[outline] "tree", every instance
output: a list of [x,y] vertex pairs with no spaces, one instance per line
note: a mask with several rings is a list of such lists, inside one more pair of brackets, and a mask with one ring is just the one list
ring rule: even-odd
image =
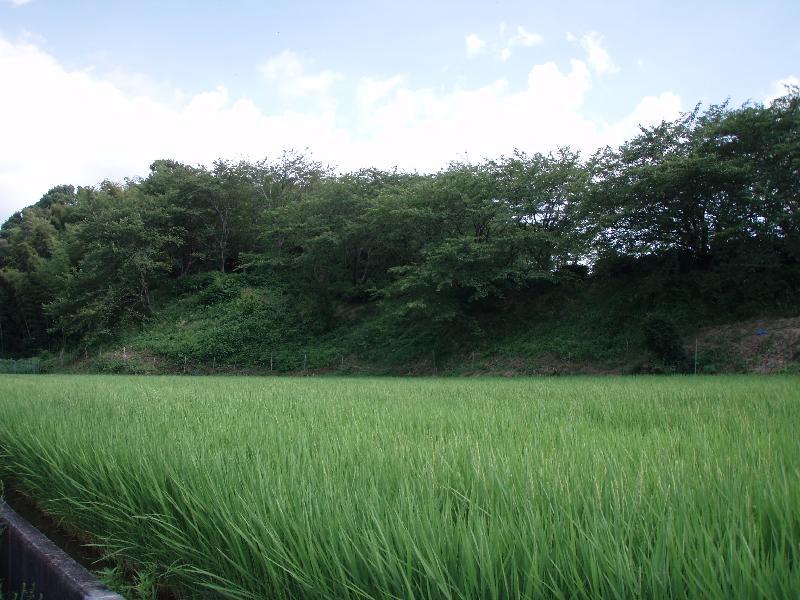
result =
[[600,246],[636,256],[661,253],[676,252],[693,264],[708,267],[712,258],[711,249],[718,234],[725,230],[737,212],[729,209],[738,202],[737,190],[741,187],[743,173],[734,166],[718,162],[709,153],[705,138],[706,127],[724,117],[724,106],[714,106],[701,115],[698,109],[674,121],[643,129],[641,134],[615,151],[608,150],[598,158],[601,181],[596,189],[596,215],[604,227]]
[[180,241],[166,229],[167,214],[152,197],[145,196],[136,185],[112,190],[106,189],[88,192],[80,208],[82,218],[79,223],[67,229],[65,254],[71,257],[71,268],[63,277],[62,288],[53,300],[45,305],[45,311],[54,321],[53,330],[73,340],[87,339],[94,342],[110,335],[111,330],[123,319],[139,320],[153,312],[152,289],[170,269],[168,248]]
[[503,190],[493,165],[474,165],[454,164],[446,171],[418,186],[409,204],[417,210],[404,213],[416,221],[414,239],[418,240],[418,252],[408,257],[411,262],[390,268],[396,280],[383,291],[390,313],[402,322],[424,327],[434,338],[444,329],[466,333],[479,331],[475,315],[522,289],[533,280],[550,277],[552,272],[552,247],[519,212],[520,202],[516,195],[508,195],[508,184]]

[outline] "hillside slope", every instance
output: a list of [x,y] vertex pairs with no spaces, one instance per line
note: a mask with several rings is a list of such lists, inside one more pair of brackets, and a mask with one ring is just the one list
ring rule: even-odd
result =
[[[246,275],[226,274],[186,283],[186,293],[160,307],[141,327],[131,328],[114,342],[95,351],[74,352],[63,361],[59,355],[48,362],[49,369],[129,373],[301,373],[485,375],[605,373],[693,373],[707,373],[775,373],[796,370],[800,352],[800,309],[790,304],[774,304],[757,315],[741,316],[748,304],[741,295],[735,308],[703,304],[703,290],[693,290],[686,281],[669,296],[656,287],[645,293],[649,281],[634,274],[617,280],[611,290],[605,282],[584,281],[541,289],[534,297],[476,316],[471,328],[453,328],[450,335],[434,339],[424,326],[400,326],[386,318],[379,302],[342,304],[337,310],[337,323],[326,330],[307,320],[285,291]],[[655,318],[673,339],[650,340],[645,332]],[[664,342],[681,346],[676,357],[663,354]]]

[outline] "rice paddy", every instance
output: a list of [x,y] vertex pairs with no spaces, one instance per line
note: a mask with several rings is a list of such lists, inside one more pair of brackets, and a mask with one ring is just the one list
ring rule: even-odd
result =
[[800,596],[800,377],[684,377],[500,379],[397,379],[0,376],[0,475],[28,493],[47,512],[93,540],[123,565],[177,597],[246,599],[267,598],[767,598]]

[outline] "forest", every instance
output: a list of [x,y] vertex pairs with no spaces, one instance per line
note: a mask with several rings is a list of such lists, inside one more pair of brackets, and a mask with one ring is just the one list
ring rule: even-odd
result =
[[342,173],[314,160],[310,153],[290,151],[262,162],[219,161],[209,168],[156,159],[146,177],[88,187],[58,186],[6,221],[0,230],[0,358],[67,355],[72,362],[87,361],[119,346],[178,365],[257,367],[288,371],[339,364],[393,367],[440,361],[468,362],[470,356],[548,356],[587,363],[620,364],[641,355],[652,369],[688,369],[684,336],[704,326],[766,315],[797,316],[800,301],[800,89],[792,88],[769,104],[699,106],[676,120],[645,128],[619,148],[603,148],[588,157],[566,147],[548,154],[515,153],[479,163],[454,163],[434,174],[372,169]]

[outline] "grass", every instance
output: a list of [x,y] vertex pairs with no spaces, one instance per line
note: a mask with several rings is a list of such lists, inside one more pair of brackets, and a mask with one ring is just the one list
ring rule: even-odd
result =
[[160,586],[184,597],[261,598],[721,598],[798,597],[800,591],[800,377],[717,377],[502,379],[181,378],[177,377],[4,376],[0,378],[0,473],[34,496],[46,511],[91,537],[153,589]]

